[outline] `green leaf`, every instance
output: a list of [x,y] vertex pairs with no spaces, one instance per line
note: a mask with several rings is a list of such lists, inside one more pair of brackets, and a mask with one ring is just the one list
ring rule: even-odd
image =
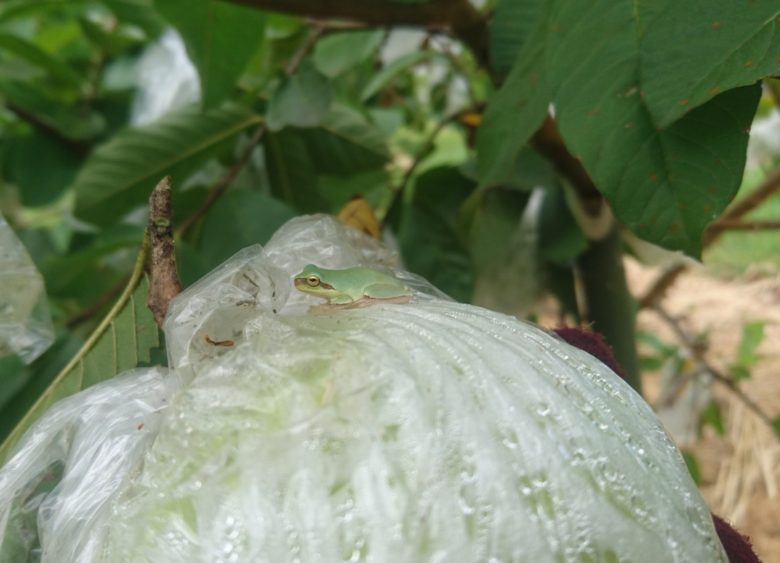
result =
[[330,34],[319,40],[315,47],[313,56],[315,65],[321,73],[329,77],[334,77],[339,75],[372,56],[378,48],[385,34],[384,30],[361,30]]
[[432,51],[424,50],[411,53],[398,58],[377,72],[364,88],[361,94],[361,100],[366,101],[375,95],[384,88],[397,76],[406,70],[415,66],[420,63],[437,55]]
[[489,51],[490,63],[493,73],[499,80],[503,80],[512,67],[519,53],[533,32],[544,12],[545,0],[499,0],[489,23]]
[[262,11],[241,6],[234,3],[212,0],[202,0],[195,2],[188,0],[157,0],[156,4],[159,10],[181,34],[184,39],[189,54],[199,73],[204,106],[210,108],[224,100],[233,90],[238,79],[263,41],[263,29],[265,17]]
[[17,112],[22,112],[31,116],[38,122],[55,130],[65,138],[80,141],[91,139],[102,133],[105,128],[105,119],[96,111],[75,107],[70,103],[54,98],[55,92],[48,92],[39,87],[27,83],[0,78],[0,93],[5,99],[6,104],[15,106]]
[[660,127],[668,126],[692,108],[700,105],[719,93],[735,87],[752,84],[766,76],[780,73],[780,33],[778,27],[780,4],[772,0],[762,0],[744,3],[727,0],[692,0],[683,2],[663,2],[663,10],[657,16],[645,7],[650,4],[639,4],[639,22],[645,24],[641,42],[641,74],[644,99],[656,125]]
[[301,132],[310,157],[320,174],[349,175],[385,166],[390,157],[384,135],[377,127],[370,123],[361,115],[343,106],[336,105],[324,118],[318,128]]
[[304,137],[294,129],[287,128],[278,132],[267,134],[263,146],[268,173],[273,195],[302,212],[323,211],[326,205],[317,192],[318,174],[310,158]]
[[559,129],[569,148],[583,163],[599,189],[606,195],[619,219],[641,237],[671,249],[682,249],[694,256],[699,256],[703,228],[724,209],[738,189],[744,165],[747,134],[760,92],[759,86],[736,89],[723,93],[664,129],[657,129],[641,94],[640,55],[635,4],[627,0],[599,0],[584,13],[579,2],[568,0],[556,3],[551,23],[551,36],[547,44],[547,70],[553,89]]
[[305,60],[295,74],[286,78],[272,96],[268,107],[267,122],[269,130],[276,131],[288,126],[305,127],[314,127],[321,123],[328,111],[331,101],[331,91],[330,84],[327,78],[317,70],[311,62]]
[[474,286],[474,274],[468,251],[457,235],[456,228],[458,210],[475,187],[474,183],[450,166],[428,170],[416,179],[413,200],[403,206],[400,222],[397,227],[399,242],[404,260],[410,270],[423,276],[440,289],[458,301],[465,302],[470,301]]
[[389,158],[383,134],[359,114],[342,106],[337,105],[325,116],[320,127],[304,129],[287,128],[268,135],[263,145],[273,195],[303,212],[323,211],[329,208],[318,192],[320,175],[351,176],[383,168]]
[[0,33],[0,51],[9,52],[40,68],[58,81],[62,86],[70,88],[78,92],[82,85],[82,79],[66,62],[47,52],[34,43],[17,36],[6,33]]
[[725,429],[719,404],[714,401],[710,401],[700,414],[699,425],[700,429],[706,426],[711,426],[716,431],[718,435],[723,436],[725,433]]
[[546,116],[551,94],[548,86],[544,64],[545,37],[543,24],[539,25],[518,56],[506,80],[500,89],[490,98],[477,134],[477,154],[478,172],[481,186],[493,186],[507,183],[512,176],[518,154]]
[[201,239],[202,253],[212,269],[242,248],[256,243],[265,244],[281,225],[296,215],[294,210],[280,201],[257,192],[244,189],[229,192],[222,196],[209,212],[205,219]]
[[765,324],[763,321],[754,321],[745,324],[743,327],[741,340],[737,352],[736,362],[731,366],[730,371],[734,380],[740,380],[750,377],[750,371],[756,364],[760,357],[756,351],[763,340]]
[[193,108],[170,114],[148,125],[124,130],[94,151],[75,180],[76,202],[76,214],[82,219],[100,226],[110,225],[135,206],[143,204],[157,181],[164,175],[172,175],[175,186],[219,149],[224,143],[232,140],[237,134],[261,121],[260,116],[235,106],[223,106],[203,113]]
[[160,345],[160,333],[150,312],[146,306],[148,283],[144,277],[132,279],[125,292],[108,315],[79,351],[55,378],[0,446],[0,460],[4,460],[25,431],[56,401],[74,394],[95,384],[113,377],[121,372],[150,362],[152,350]]
[[10,180],[16,184],[19,190],[22,203],[27,206],[42,206],[50,203],[62,194],[74,179],[83,159],[81,155],[51,136],[36,131],[29,135],[8,141],[8,160],[5,164]]

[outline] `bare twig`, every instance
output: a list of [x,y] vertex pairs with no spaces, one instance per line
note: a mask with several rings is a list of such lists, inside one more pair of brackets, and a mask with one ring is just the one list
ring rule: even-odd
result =
[[659,304],[655,303],[654,311],[665,321],[694,360],[718,383],[724,386],[752,412],[774,431],[773,419],[727,375],[712,365],[705,355],[706,350],[698,341],[683,329],[679,321],[675,318]]
[[765,220],[743,221],[735,219],[736,220],[719,220],[709,228],[716,232],[729,230],[750,231],[773,230],[780,229],[780,220]]
[[171,300],[181,292],[182,286],[177,273],[175,251],[172,225],[171,180],[167,175],[157,185],[152,192],[149,201],[149,214],[148,229],[150,244],[150,285],[147,301],[147,305],[154,315],[157,325],[162,327]]

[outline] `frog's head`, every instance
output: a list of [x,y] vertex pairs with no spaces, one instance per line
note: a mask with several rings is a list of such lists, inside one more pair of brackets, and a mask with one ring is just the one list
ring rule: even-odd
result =
[[294,284],[297,289],[303,292],[312,294],[326,298],[332,297],[338,291],[324,279],[327,277],[326,271],[313,264],[305,265],[304,270],[295,276],[294,280]]

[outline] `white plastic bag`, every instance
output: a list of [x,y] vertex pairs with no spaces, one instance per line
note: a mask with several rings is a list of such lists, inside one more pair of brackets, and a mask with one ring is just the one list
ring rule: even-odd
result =
[[47,302],[43,279],[26,250],[4,218],[0,214],[0,357],[15,354],[26,364],[30,363],[51,345],[55,337]]
[[[319,300],[293,290],[291,279],[309,261],[331,269],[359,264],[390,269],[395,257],[376,243],[325,217],[304,217],[285,224],[266,247],[245,250],[175,300],[165,326],[173,375],[137,372],[101,385],[103,394],[116,385],[126,401],[114,416],[122,422],[105,435],[114,418],[109,409],[100,423],[85,419],[79,424],[85,441],[96,444],[89,455],[66,441],[62,481],[44,497],[45,522],[70,522],[69,527],[39,527],[43,563],[90,562],[296,562],[659,561],[726,561],[708,512],[676,449],[645,402],[601,362],[529,324],[487,310],[442,299],[436,290],[403,272],[394,272],[417,291],[410,304],[379,304],[359,309],[308,311]],[[23,466],[49,467],[31,441],[54,440],[61,425],[50,412],[26,438],[21,451],[0,474],[0,507],[34,485],[35,471],[20,471]],[[1,554],[19,517],[6,509]],[[88,468],[111,458],[109,479]],[[98,391],[89,390],[66,401],[89,403]],[[89,500],[93,486],[99,491],[99,502]],[[78,559],[57,558],[59,554],[77,553]]]

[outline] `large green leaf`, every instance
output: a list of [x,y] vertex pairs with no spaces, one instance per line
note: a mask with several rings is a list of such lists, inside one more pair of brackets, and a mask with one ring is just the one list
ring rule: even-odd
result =
[[224,100],[233,89],[236,83],[263,40],[264,15],[262,11],[219,0],[157,0],[156,4],[161,13],[176,27],[184,39],[188,52],[199,72],[205,108],[210,107]]
[[584,13],[576,0],[561,0],[555,4],[550,27],[551,37],[547,44],[547,67],[553,90],[559,128],[570,150],[580,158],[599,189],[606,195],[619,219],[640,236],[669,248],[682,249],[693,255],[700,254],[702,230],[723,210],[737,190],[743,171],[748,130],[759,96],[758,87],[742,88],[723,93],[664,129],[657,128],[641,94],[640,53],[636,27],[638,23],[634,3],[627,0],[599,0]]
[[245,109],[233,106],[223,106],[203,113],[193,108],[168,115],[146,126],[124,130],[96,149],[76,178],[75,187],[77,197],[76,214],[84,220],[102,226],[109,225],[135,206],[144,203],[159,178],[165,175],[172,175],[175,185],[213,154],[224,142],[229,141],[242,131],[261,121],[261,117]]
[[514,64],[518,54],[533,33],[543,13],[546,0],[499,0],[489,24],[489,53],[491,69],[496,78],[503,80]]
[[58,400],[74,394],[95,384],[113,377],[121,372],[150,362],[152,350],[160,345],[160,333],[152,315],[146,306],[148,284],[145,278],[134,277],[123,295],[108,315],[80,350],[53,380],[48,387],[21,419],[0,447],[0,460],[4,460],[25,431],[42,415],[51,404]]
[[539,21],[535,31],[517,57],[504,84],[490,99],[477,135],[477,156],[480,182],[481,186],[491,186],[506,183],[513,174],[518,153],[545,118],[551,97],[544,66],[545,32],[543,21]]
[[641,81],[644,100],[657,126],[666,127],[692,108],[731,88],[752,84],[757,80],[771,74],[780,74],[780,3],[775,0],[736,1],[732,0],[689,0],[661,2],[663,9],[656,15],[647,8],[658,9],[653,3],[639,4],[638,23],[644,27],[641,42]]
[[319,127],[302,129],[288,128],[268,135],[263,145],[272,189],[275,196],[301,211],[322,211],[329,208],[318,192],[320,175],[350,176],[382,168],[389,158],[383,134],[363,117],[344,107],[334,106]]

